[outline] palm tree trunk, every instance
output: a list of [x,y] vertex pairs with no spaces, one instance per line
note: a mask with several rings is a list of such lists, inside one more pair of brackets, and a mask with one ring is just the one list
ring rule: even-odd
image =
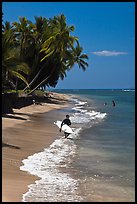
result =
[[54,67],[53,67],[49,76],[43,80],[32,90],[26,95],[28,95],[32,94],[35,90],[43,84],[48,81],[48,80],[52,75],[55,69]]
[[8,69],[6,72],[6,82],[8,79]]
[[18,83],[18,77],[16,80],[15,89],[17,93]]
[[[29,86],[26,86],[23,91],[24,91],[33,84],[33,83],[38,77],[41,72],[45,67],[45,65],[43,65],[41,69],[39,71],[34,78],[29,84]],[[56,48],[53,53],[53,55],[56,51]],[[54,69],[53,71],[50,73],[53,73]]]
[[47,78],[43,80],[32,90],[26,95],[28,95],[32,94],[35,90],[48,80],[52,75],[52,72]]
[[[29,84],[29,88],[33,83],[34,81],[35,83],[35,81],[38,77],[41,72],[44,68],[44,64],[43,66],[38,72],[31,82]],[[23,90],[24,92],[28,87],[27,85]]]

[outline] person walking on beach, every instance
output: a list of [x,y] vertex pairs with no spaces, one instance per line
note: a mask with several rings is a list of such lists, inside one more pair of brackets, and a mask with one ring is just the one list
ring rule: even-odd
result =
[[[62,121],[60,131],[61,133],[62,126],[65,124],[69,126],[71,125],[71,122],[69,118],[69,115],[66,115],[66,118]],[[63,132],[65,133],[65,138],[67,138],[68,137],[70,133]]]

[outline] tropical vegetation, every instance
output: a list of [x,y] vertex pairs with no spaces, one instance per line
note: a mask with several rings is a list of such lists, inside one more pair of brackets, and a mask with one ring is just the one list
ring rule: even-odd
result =
[[39,88],[46,89],[46,87],[55,87],[60,79],[63,80],[67,76],[67,72],[73,68],[76,63],[84,72],[88,66],[87,62],[88,58],[87,54],[83,54],[83,49],[80,45],[77,37],[71,35],[71,32],[74,32],[74,26],[68,26],[66,22],[66,18],[63,14],[49,19],[42,17],[34,17],[35,21],[34,23],[29,20],[25,17],[19,17],[19,22],[14,22],[12,23],[8,22],[2,23],[2,87],[3,93],[10,89],[16,90],[23,90],[27,93],[30,94]]

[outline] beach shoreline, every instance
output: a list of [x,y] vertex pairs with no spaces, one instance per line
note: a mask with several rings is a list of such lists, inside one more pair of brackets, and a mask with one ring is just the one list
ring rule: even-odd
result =
[[[17,109],[13,114],[8,114],[9,118],[3,117],[3,161],[3,202],[15,201],[26,202],[42,202],[46,201],[51,202],[65,201],[107,202],[105,201],[113,202],[117,201],[124,202],[134,202],[135,193],[134,186],[134,152],[133,145],[134,131],[133,133],[134,122],[131,122],[127,129],[123,128],[124,138],[131,139],[131,144],[128,139],[123,147],[123,135],[118,135],[121,128],[120,124],[127,124],[127,119],[130,123],[131,118],[135,121],[132,115],[134,108],[133,93],[127,93],[124,97],[130,94],[129,102],[132,103],[128,106],[129,118],[127,114],[127,102],[123,110],[123,98],[121,101],[121,94],[123,97],[123,91],[115,91],[117,99],[117,105],[115,109],[109,105],[105,106],[96,97],[96,91],[90,91],[87,98],[87,91],[74,92],[65,92],[65,95],[59,94],[53,94],[53,101],[41,104],[28,106],[21,109]],[[73,134],[66,140],[63,133],[59,131],[54,122],[64,119],[66,114],[69,114],[72,124]],[[108,92],[104,91],[100,93],[102,102],[105,94],[105,101],[107,96],[108,101],[110,100]],[[118,142],[122,144],[120,150],[115,140],[116,136]],[[119,118],[119,123],[115,122],[115,117]],[[113,135],[115,130],[117,131],[114,139]],[[124,114],[126,114],[126,120],[124,120]],[[109,91],[110,95],[113,92]],[[132,137],[128,134],[131,133]],[[127,153],[127,147],[129,150]],[[118,123],[119,125],[115,127]]]
[[[49,146],[55,139],[59,137],[59,132],[56,127],[53,123],[58,118],[62,119],[64,113],[56,113],[56,110],[61,110],[69,106],[69,102],[70,96],[62,94],[53,93],[54,97],[54,100],[51,100],[51,103],[42,103],[38,105],[32,105],[24,107],[20,109],[14,109],[14,114],[8,114],[2,117],[2,202],[22,202],[22,195],[28,191],[28,185],[35,183],[35,181],[39,179],[37,176],[32,175],[25,171],[20,170],[20,166],[23,166],[22,160],[35,153],[41,151],[45,148]],[[41,113],[48,117],[40,117]]]

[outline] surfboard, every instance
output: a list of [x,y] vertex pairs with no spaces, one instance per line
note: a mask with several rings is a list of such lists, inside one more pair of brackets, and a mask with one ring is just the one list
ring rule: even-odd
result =
[[[72,129],[66,124],[65,123],[62,127],[62,131],[66,132],[67,133],[71,133],[69,134],[73,133]],[[56,124],[59,129],[60,129],[62,121],[58,121],[60,120],[57,121],[53,123]]]

